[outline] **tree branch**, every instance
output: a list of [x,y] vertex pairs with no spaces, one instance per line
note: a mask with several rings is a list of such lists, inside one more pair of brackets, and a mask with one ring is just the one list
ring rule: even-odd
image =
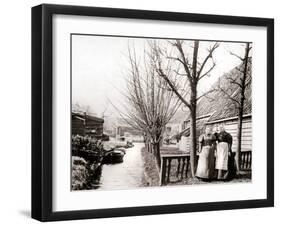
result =
[[243,63],[245,59],[231,51],[230,50],[230,54],[236,57],[242,61]]
[[160,77],[161,77],[167,82],[171,89],[184,104],[189,108],[191,107],[190,103],[187,102],[180,94],[176,88],[173,84],[163,72],[161,68],[160,68],[156,71],[158,71]]
[[213,91],[217,91],[218,90],[214,88],[212,89],[211,89],[208,91],[204,93],[198,97],[197,96],[197,101],[204,97],[205,97],[209,94],[215,92]]
[[[205,66],[209,59],[213,57],[213,52],[219,47],[219,43],[216,42],[209,50],[209,53],[205,58],[198,71],[197,78],[199,79],[202,72]],[[211,71],[213,69],[212,67]],[[213,67],[215,66],[214,64]],[[202,79],[202,76],[201,77]]]
[[206,75],[210,75],[208,74],[213,70],[216,65],[216,64],[214,61],[213,64],[208,71],[203,74],[200,76],[199,75],[198,81],[205,77]]
[[240,102],[233,97],[222,88],[220,87],[218,87],[218,91],[219,90],[223,93],[230,99],[234,102],[238,104],[239,106],[240,104]]
[[235,78],[234,80],[232,77],[227,77],[227,78],[230,82],[231,83],[236,85],[240,87],[241,88],[243,88],[241,83],[237,82]]
[[182,64],[184,68],[189,79],[192,80],[192,76],[190,72],[190,70],[188,66],[189,64],[188,60],[185,56],[182,46],[182,43],[178,40],[177,40],[175,45],[179,52],[181,56],[181,60],[180,61]]

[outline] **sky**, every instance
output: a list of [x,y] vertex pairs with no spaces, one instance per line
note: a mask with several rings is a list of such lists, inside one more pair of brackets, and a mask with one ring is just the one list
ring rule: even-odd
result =
[[[134,46],[137,53],[142,53],[146,45],[147,39],[143,38],[112,37],[108,36],[77,35],[72,35],[72,105],[78,104],[83,107],[88,107],[89,111],[100,117],[103,115],[108,116],[119,116],[116,112],[116,108],[112,107],[111,103],[117,106],[122,103],[124,98],[122,94],[126,89],[126,70],[128,70],[128,60],[127,56],[128,44]],[[211,76],[200,80],[199,93],[205,91],[222,75],[241,63],[239,59],[229,53],[231,51],[238,55],[243,56],[244,50],[244,44],[240,43],[226,42],[220,42],[220,46],[215,51],[213,56],[216,62],[216,67],[210,72]],[[206,48],[212,44],[210,41],[200,41],[199,52],[199,56],[207,55]]]

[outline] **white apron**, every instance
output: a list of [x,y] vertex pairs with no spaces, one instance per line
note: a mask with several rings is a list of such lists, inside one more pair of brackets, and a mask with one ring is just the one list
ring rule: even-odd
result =
[[228,170],[228,157],[229,147],[228,143],[224,142],[219,142],[217,146],[216,163],[216,169],[221,170]]

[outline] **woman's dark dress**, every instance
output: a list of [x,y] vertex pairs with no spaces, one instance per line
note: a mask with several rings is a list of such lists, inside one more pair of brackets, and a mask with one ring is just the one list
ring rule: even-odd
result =
[[212,179],[214,176],[214,154],[215,150],[216,138],[213,134],[208,135],[204,134],[199,137],[199,143],[200,141],[202,147],[199,157],[196,174],[197,177],[205,179]]

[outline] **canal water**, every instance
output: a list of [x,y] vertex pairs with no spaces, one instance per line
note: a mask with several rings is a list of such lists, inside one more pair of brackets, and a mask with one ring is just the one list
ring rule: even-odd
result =
[[126,149],[126,153],[123,159],[123,163],[111,164],[104,164],[102,167],[101,175],[100,179],[99,184],[95,189],[107,189],[105,190],[122,189],[133,188],[146,186],[146,183],[144,175],[144,167],[143,160],[141,154],[141,150],[144,146],[144,143],[134,143],[134,147]]

